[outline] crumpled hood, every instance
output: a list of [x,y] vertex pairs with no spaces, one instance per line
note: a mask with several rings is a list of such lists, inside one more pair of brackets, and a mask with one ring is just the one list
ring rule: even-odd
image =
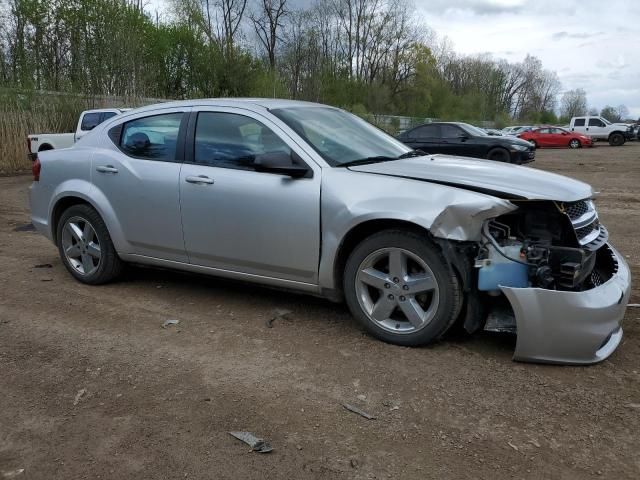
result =
[[432,155],[351,167],[353,171],[409,178],[454,186],[498,196],[509,199],[550,200],[570,202],[593,197],[593,191],[590,185],[574,179],[536,169],[492,161],[444,155]]

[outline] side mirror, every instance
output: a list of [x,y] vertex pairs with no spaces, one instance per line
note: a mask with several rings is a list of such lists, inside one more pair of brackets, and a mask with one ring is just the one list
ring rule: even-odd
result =
[[306,176],[310,171],[308,167],[294,162],[294,159],[298,156],[294,153],[290,154],[283,152],[273,152],[255,156],[254,169],[259,172],[285,175],[294,178],[301,178]]
[[562,135],[568,135],[568,132],[564,131],[563,130]]
[[458,137],[460,140],[465,141],[469,139],[470,137],[466,134],[460,134]]

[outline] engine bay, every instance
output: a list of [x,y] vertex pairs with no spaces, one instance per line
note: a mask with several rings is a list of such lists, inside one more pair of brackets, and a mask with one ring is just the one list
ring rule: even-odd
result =
[[582,291],[596,287],[608,279],[615,272],[615,266],[610,265],[610,254],[598,254],[605,245],[608,238],[607,230],[600,224],[592,200],[585,200],[568,204],[546,201],[515,202],[519,209],[484,223],[482,230],[482,242],[475,263],[478,273],[478,289],[493,294],[499,293],[499,286],[518,287],[536,287],[550,290],[571,291]]

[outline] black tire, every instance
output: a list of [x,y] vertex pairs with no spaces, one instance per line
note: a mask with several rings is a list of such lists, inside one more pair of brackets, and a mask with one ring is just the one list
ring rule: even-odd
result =
[[625,139],[623,134],[619,133],[614,133],[610,135],[608,140],[610,145],[613,146],[621,146],[625,143]]
[[[385,342],[405,346],[416,346],[425,345],[440,339],[454,323],[459,314],[462,303],[462,292],[455,272],[445,259],[440,249],[423,234],[400,230],[385,230],[363,240],[351,253],[346,263],[343,280],[343,287],[346,302],[352,314],[369,334]],[[394,333],[380,326],[378,322],[369,318],[358,300],[357,287],[357,275],[362,264],[372,253],[387,248],[400,248],[408,251],[420,258],[432,271],[438,286],[438,301],[434,316],[424,327],[409,333]]]
[[[61,216],[56,227],[56,237],[60,256],[63,263],[69,272],[79,281],[86,284],[97,285],[109,282],[119,276],[123,268],[123,263],[116,251],[105,223],[96,210],[90,206],[85,204],[70,206]],[[100,248],[100,257],[97,267],[95,271],[87,275],[80,273],[70,262],[65,253],[63,245],[63,229],[68,220],[75,217],[81,219],[89,223],[93,229],[98,240]]]
[[495,161],[503,162],[508,163],[510,160],[510,154],[506,149],[498,147],[493,149],[488,152],[487,159]]
[[582,144],[581,143],[578,139],[572,139],[569,143],[568,147],[574,149],[581,148]]

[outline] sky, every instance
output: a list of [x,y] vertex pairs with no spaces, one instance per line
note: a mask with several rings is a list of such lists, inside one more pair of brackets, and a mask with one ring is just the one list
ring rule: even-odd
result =
[[[503,58],[512,62],[520,62],[529,53],[539,58],[546,69],[557,71],[564,90],[583,88],[586,92],[589,106],[600,110],[606,105],[626,105],[632,118],[640,118],[640,1],[635,0],[409,0],[414,2],[420,22],[427,25],[441,38],[447,37],[451,41],[456,52],[466,54],[490,54],[495,58]],[[308,5],[314,0],[289,0],[295,9]],[[149,6],[161,9],[167,5],[167,0],[149,0]]]
[[520,61],[529,53],[539,58],[546,69],[556,70],[564,90],[583,88],[586,92],[589,105],[600,109],[606,105],[626,105],[633,119],[640,117],[640,2],[623,0],[578,1],[572,0],[413,0],[423,23],[428,25],[441,37],[449,37],[456,52],[468,54],[489,53],[496,58],[503,58],[513,62]]

